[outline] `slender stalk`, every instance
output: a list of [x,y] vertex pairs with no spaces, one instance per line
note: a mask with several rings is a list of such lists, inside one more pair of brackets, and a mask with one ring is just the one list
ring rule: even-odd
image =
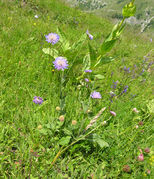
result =
[[62,92],[63,80],[64,76],[64,72],[63,70],[60,74],[60,106],[62,110],[62,101],[63,97]]
[[119,25],[119,30],[123,24],[125,19],[127,18],[125,17],[124,16]]

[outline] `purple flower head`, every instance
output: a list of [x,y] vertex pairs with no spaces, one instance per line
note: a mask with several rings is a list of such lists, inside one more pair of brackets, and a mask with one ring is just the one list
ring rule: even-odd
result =
[[43,103],[43,99],[40,97],[35,96],[33,102],[36,104],[42,104]]
[[89,79],[87,78],[83,79],[87,82],[89,82]]
[[130,68],[126,68],[126,66],[124,66],[124,70],[125,72],[130,73],[130,71],[131,73]]
[[151,37],[150,42],[152,42],[152,38]]
[[95,91],[91,93],[90,97],[94,99],[101,99],[102,98],[100,93]]
[[111,89],[112,88],[116,89],[118,82],[119,81],[114,82],[113,80],[113,85],[111,85]]
[[110,113],[112,116],[116,116],[116,113],[114,111],[110,111]]
[[65,71],[63,70],[68,68],[68,61],[63,57],[57,57],[53,63],[55,68],[55,69]]
[[60,38],[58,34],[54,33],[49,33],[49,34],[44,37],[46,37],[46,41],[49,43],[52,43],[52,45],[56,44],[59,40]]
[[122,94],[127,92],[128,88],[127,84],[124,88],[124,91],[123,89]]
[[90,34],[88,30],[87,29],[86,33],[91,41],[92,39],[93,41],[93,36]]
[[93,71],[89,69],[90,70],[85,70],[86,73],[91,73]]

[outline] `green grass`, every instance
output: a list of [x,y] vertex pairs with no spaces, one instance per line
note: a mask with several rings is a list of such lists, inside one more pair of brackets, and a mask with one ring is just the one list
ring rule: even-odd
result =
[[[69,65],[76,56],[76,65],[72,71],[65,70],[67,84],[63,84],[62,92],[63,98],[63,110],[57,112],[55,107],[60,106],[60,74],[57,70],[53,71],[52,58],[42,52],[42,48],[49,47],[49,45],[45,40],[45,35],[51,32],[56,32],[58,26],[64,31],[71,45],[77,41],[84,32],[89,28],[90,33],[94,35],[94,40],[90,43],[98,48],[100,44],[111,30],[113,25],[110,21],[91,14],[87,14],[76,9],[70,8],[58,0],[51,1],[47,0],[36,1],[32,0],[25,3],[18,1],[1,1],[0,28],[0,71],[1,69],[0,101],[0,178],[7,178],[96,178],[153,178],[152,163],[153,157],[152,138],[153,131],[152,127],[153,117],[153,112],[146,106],[153,98],[151,83],[153,75],[152,66],[147,68],[154,55],[152,50],[153,42],[150,42],[148,34],[139,34],[137,29],[127,26],[122,36],[114,48],[108,55],[115,58],[113,63],[98,66],[88,77],[91,81],[87,89],[83,80],[77,82],[76,77],[82,74],[82,58],[87,49],[87,41],[78,53],[74,52],[70,54],[64,53],[68,57]],[[51,168],[51,163],[60,149],[61,145],[59,144],[62,137],[71,136],[70,143],[80,136],[84,134],[85,128],[89,122],[99,111],[103,107],[107,108],[94,126],[110,119],[107,124],[96,130],[84,140],[78,142],[66,150],[57,160],[55,164]],[[110,87],[117,79],[119,82],[115,92],[117,95],[111,104],[109,92],[114,90]],[[151,150],[149,154],[144,153],[144,162],[136,161],[139,154],[139,147],[143,150],[147,147]],[[102,100],[93,100],[89,98],[90,94],[94,90],[99,91],[102,96]],[[42,105],[37,105],[33,103],[33,96],[41,96],[44,101]],[[129,165],[131,168],[131,173],[127,173],[123,171],[123,165]],[[125,85],[129,86],[128,90],[125,95],[120,95]],[[125,74],[123,70],[124,66],[130,67],[131,73]],[[117,117],[111,117],[109,110],[116,111]],[[58,118],[61,114],[65,116],[64,122],[60,122]],[[105,78],[97,79],[93,76],[99,73]],[[131,111],[135,106],[139,111],[138,115]],[[72,120],[77,120],[77,125],[72,125]],[[151,170],[151,175],[146,174],[147,169]],[[148,56],[148,61],[144,62],[144,56]],[[33,18],[35,14],[39,15],[38,19]],[[137,124],[143,120],[143,125]],[[105,141],[109,146],[108,148],[104,143]],[[54,48],[59,48],[57,43]],[[142,69],[146,70],[141,74]],[[131,78],[134,73],[135,78]],[[87,110],[92,111],[87,114]],[[98,145],[101,141],[102,146]],[[63,55],[62,51],[59,52]]]

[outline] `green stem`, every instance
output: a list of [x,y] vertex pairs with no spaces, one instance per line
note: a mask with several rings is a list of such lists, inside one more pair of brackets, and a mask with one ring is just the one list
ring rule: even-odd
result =
[[60,82],[60,106],[62,110],[62,101],[63,97],[62,92],[62,88],[64,75],[64,74],[63,70],[60,74],[60,79],[61,77]]
[[125,17],[124,16],[119,25],[119,30],[123,24],[125,19],[127,18]]

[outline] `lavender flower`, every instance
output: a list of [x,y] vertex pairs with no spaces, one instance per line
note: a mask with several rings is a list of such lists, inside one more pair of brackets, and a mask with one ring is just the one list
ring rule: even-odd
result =
[[86,73],[91,73],[93,71],[89,69],[90,70],[85,70]]
[[46,37],[46,41],[49,43],[52,43],[52,45],[56,44],[59,40],[60,38],[58,34],[54,33],[49,33],[49,34],[44,37]]
[[33,102],[36,104],[42,104],[43,103],[43,99],[40,97],[35,96]]
[[84,79],[86,80],[84,81],[89,82],[89,79],[87,78]]
[[114,111],[110,111],[110,113],[112,116],[116,116],[116,113]]
[[102,98],[100,93],[95,91],[91,93],[90,97],[94,99],[101,99]]
[[122,94],[127,92],[128,88],[127,84],[124,88],[124,91],[123,89]]
[[55,68],[55,69],[64,71],[64,69],[67,69],[68,65],[68,61],[63,57],[57,57],[53,63]]
[[111,88],[116,89],[118,82],[119,81],[114,82],[113,80],[113,85],[111,85]]
[[130,73],[130,71],[131,73],[130,68],[126,68],[126,66],[124,66],[124,70],[125,72]]
[[92,39],[93,41],[93,36],[90,34],[88,30],[87,29],[86,33],[91,41]]

